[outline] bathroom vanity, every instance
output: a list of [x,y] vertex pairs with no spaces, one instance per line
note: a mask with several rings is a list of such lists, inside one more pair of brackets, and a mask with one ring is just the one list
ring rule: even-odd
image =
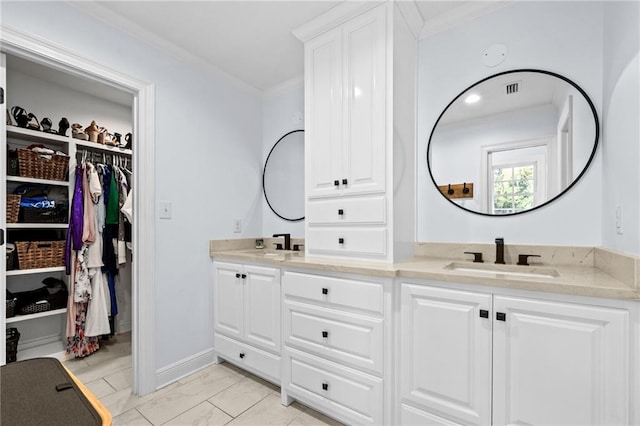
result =
[[[637,260],[599,249],[520,246],[516,248],[542,254],[533,266],[517,266],[512,248],[507,246],[506,265],[495,265],[490,253],[492,245],[416,244],[417,257],[404,262],[387,264],[306,258],[302,253],[251,249],[249,239],[244,247],[227,250],[224,242],[212,242],[216,310],[235,313],[240,318],[247,302],[240,297],[224,297],[218,287],[234,286],[246,295],[249,279],[242,277],[243,271],[271,271],[264,283],[260,307],[254,311],[261,316],[260,338],[252,343],[249,331],[241,333],[222,324],[218,313],[215,324],[216,344],[233,340],[236,345],[229,352],[224,344],[217,356],[280,385],[284,405],[296,400],[348,424],[560,424],[632,424],[638,417],[637,399],[640,379],[640,292],[634,270]],[[272,365],[257,366],[249,361],[248,346],[254,348],[257,359],[269,354]],[[473,263],[463,251],[486,250],[487,263]],[[278,336],[276,323],[280,324],[281,344],[260,347],[267,335]],[[626,270],[628,275],[614,278],[607,269]],[[258,322],[245,316],[245,330]],[[227,269],[229,280],[218,277]],[[433,257],[434,252],[442,253],[447,257]]]

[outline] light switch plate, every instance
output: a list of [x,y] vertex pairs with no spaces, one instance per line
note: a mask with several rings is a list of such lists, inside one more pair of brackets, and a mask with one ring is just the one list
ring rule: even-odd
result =
[[159,204],[159,217],[162,219],[171,219],[172,215],[172,205],[170,201],[160,201]]

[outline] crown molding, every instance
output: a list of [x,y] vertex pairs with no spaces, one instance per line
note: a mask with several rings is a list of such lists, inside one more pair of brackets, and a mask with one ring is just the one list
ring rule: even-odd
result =
[[432,19],[425,21],[419,39],[423,39],[434,34],[441,32],[461,24],[469,22],[483,15],[514,3],[517,0],[496,0],[494,1],[487,1],[471,2],[465,3],[455,8],[443,13]]
[[76,1],[67,3],[82,12],[90,15],[106,24],[123,32],[135,38],[155,47],[178,60],[187,62],[207,73],[214,75],[227,81],[238,88],[258,96],[262,93],[261,89],[255,87],[215,66],[196,55],[186,51],[182,48],[160,36],[139,26],[134,22],[114,12],[97,2],[89,1]]
[[386,1],[346,1],[313,19],[299,27],[292,30],[292,34],[304,43],[325,32],[344,23],[352,18],[378,6]]

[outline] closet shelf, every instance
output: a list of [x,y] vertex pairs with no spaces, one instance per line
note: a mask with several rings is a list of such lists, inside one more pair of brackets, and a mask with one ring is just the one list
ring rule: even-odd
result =
[[8,139],[14,138],[30,142],[37,143],[58,144],[56,145],[69,144],[71,137],[69,136],[62,136],[54,134],[13,126],[6,126],[7,134]]
[[49,311],[26,315],[18,315],[10,318],[6,318],[6,322],[7,324],[20,322],[25,321],[57,315],[63,314],[67,312],[67,308],[58,309]]
[[7,182],[27,183],[38,184],[42,184],[60,186],[64,186],[68,187],[70,185],[68,181],[63,181],[51,180],[31,178],[26,177],[12,176],[7,176],[6,178]]
[[86,147],[94,151],[102,151],[106,153],[125,155],[132,156],[132,150],[128,149],[106,145],[98,144],[94,142],[89,142],[75,139],[74,142],[77,146],[77,150],[80,150]]
[[26,275],[46,273],[61,272],[65,271],[65,266],[58,266],[60,267],[38,268],[30,269],[12,270],[5,271],[7,276],[15,276]]
[[68,223],[10,223],[5,225],[7,229],[68,229]]

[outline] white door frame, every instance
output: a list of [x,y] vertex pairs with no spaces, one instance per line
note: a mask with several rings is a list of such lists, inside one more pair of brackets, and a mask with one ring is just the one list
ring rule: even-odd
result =
[[0,50],[4,53],[20,57],[54,69],[93,80],[97,83],[110,86],[131,94],[134,98],[133,107],[133,159],[135,171],[133,185],[136,189],[134,200],[133,242],[132,311],[132,349],[134,384],[133,393],[143,395],[156,391],[155,349],[155,168],[155,89],[153,84],[133,78],[77,54],[47,40],[5,25],[0,25]]

